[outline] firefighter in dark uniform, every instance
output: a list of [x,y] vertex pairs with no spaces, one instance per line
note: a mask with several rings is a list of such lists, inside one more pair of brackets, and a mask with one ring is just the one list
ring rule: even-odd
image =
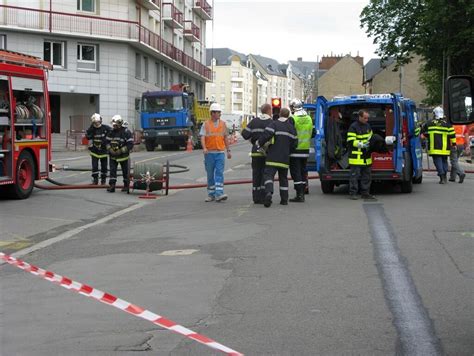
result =
[[272,115],[272,108],[270,104],[266,103],[261,106],[261,111],[262,115],[253,119],[242,131],[242,137],[246,140],[250,140],[252,147],[251,155],[252,159],[252,192],[253,202],[256,204],[263,204],[265,193],[265,189],[263,177],[265,165],[265,154],[257,151],[257,142],[264,132],[265,128],[269,125],[272,120],[271,113]]
[[456,146],[456,138],[455,133],[451,125],[447,121],[444,115],[444,110],[440,107],[436,107],[433,111],[434,115],[433,119],[428,121],[422,128],[422,132],[427,138],[428,155],[432,157],[434,163],[437,170],[437,173],[440,179],[439,184],[447,184],[448,158],[450,156],[451,148]]
[[290,107],[292,114],[289,120],[295,128],[297,133],[298,143],[297,148],[290,153],[290,173],[294,183],[294,188],[296,192],[295,198],[290,199],[290,202],[305,202],[305,197],[307,172],[306,167],[309,155],[310,143],[312,137],[314,137],[314,131],[312,119],[303,108],[303,104],[301,100],[297,99],[293,99],[290,103]]
[[127,128],[123,126],[124,122],[120,115],[115,115],[112,119],[112,128],[107,137],[107,147],[110,157],[110,175],[108,192],[115,192],[115,188],[117,179],[117,170],[119,163],[121,166],[124,185],[122,191],[129,193],[129,186],[130,182],[129,177],[129,154],[132,149],[134,144],[132,134]]
[[371,200],[377,200],[374,196],[370,195],[371,175],[371,170],[372,160],[369,146],[372,133],[372,129],[368,123],[369,117],[368,111],[360,110],[358,114],[358,120],[352,123],[349,128],[347,135],[347,141],[349,152],[350,178],[349,185],[350,200],[358,200],[357,194],[359,190],[359,181],[360,183],[360,191],[362,199]]
[[88,148],[90,152],[92,163],[92,184],[98,185],[99,181],[99,161],[100,163],[100,169],[101,185],[106,185],[106,180],[108,168],[108,152],[106,146],[106,138],[111,129],[108,125],[102,124],[102,117],[97,112],[91,116],[91,126],[86,131],[86,137],[89,141],[89,146]]
[[257,150],[262,151],[266,142],[271,142],[266,151],[266,159],[264,173],[264,182],[265,188],[264,207],[270,207],[272,203],[272,197],[274,189],[273,180],[276,172],[278,171],[281,205],[288,205],[288,180],[289,156],[291,151],[296,148],[297,144],[296,130],[288,119],[290,112],[289,108],[282,108],[280,112],[280,116],[278,120],[272,120],[269,125],[265,128],[264,132],[257,142]]

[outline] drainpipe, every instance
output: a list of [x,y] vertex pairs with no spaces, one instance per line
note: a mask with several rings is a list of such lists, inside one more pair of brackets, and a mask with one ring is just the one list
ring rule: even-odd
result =
[[50,0],[49,3],[49,31],[51,34],[52,30],[52,0]]

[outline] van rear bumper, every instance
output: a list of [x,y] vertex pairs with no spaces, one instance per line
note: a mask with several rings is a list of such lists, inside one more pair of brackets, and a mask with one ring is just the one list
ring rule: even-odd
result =
[[[319,175],[321,181],[332,181],[339,182],[339,184],[346,183],[349,181],[350,175],[350,170],[339,170],[337,171],[320,171]],[[402,181],[403,177],[402,173],[397,172],[389,170],[372,170],[371,175],[371,181]]]

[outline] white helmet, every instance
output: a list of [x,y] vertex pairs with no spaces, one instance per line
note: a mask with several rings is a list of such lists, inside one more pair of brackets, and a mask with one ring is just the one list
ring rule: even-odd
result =
[[111,121],[112,125],[120,127],[122,126],[124,121],[123,120],[121,116],[117,114],[113,116]]
[[97,128],[101,126],[102,122],[102,119],[100,115],[101,114],[95,113],[91,116],[91,123],[93,126]]
[[214,111],[219,112],[223,111],[221,109],[221,108],[220,104],[216,103],[214,103],[210,105],[210,112]]
[[444,111],[442,107],[438,106],[433,109],[433,113],[435,118],[438,119],[444,118]]
[[289,105],[292,112],[295,112],[303,109],[303,104],[301,100],[295,98],[291,100]]

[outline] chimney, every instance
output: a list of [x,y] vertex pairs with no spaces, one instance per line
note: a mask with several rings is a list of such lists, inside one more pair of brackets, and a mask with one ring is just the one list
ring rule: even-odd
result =
[[297,60],[298,62],[302,62],[302,57],[298,57]]

